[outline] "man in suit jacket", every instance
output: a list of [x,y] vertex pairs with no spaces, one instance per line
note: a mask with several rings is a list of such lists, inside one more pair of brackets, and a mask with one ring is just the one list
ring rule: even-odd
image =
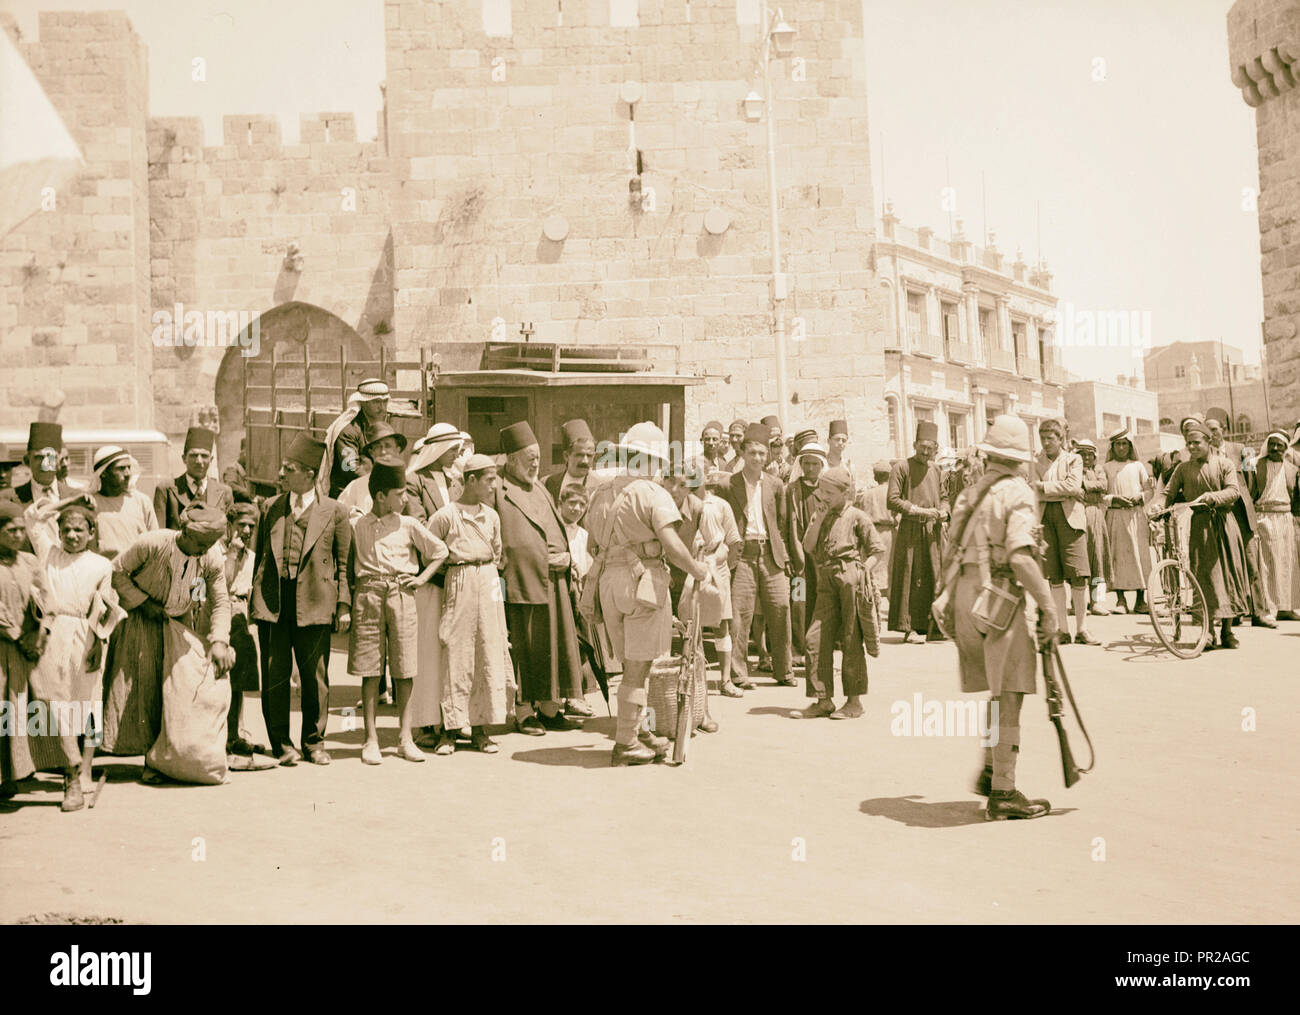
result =
[[[569,486],[579,486],[587,492],[589,501],[592,490],[590,473],[595,459],[595,441],[586,420],[576,419],[565,422],[561,427],[564,452],[566,463],[564,468],[549,475],[543,483],[555,503],[559,505],[561,490]],[[577,523],[583,523],[581,517]]]
[[570,557],[566,531],[550,495],[536,476],[541,457],[537,440],[527,422],[518,422],[501,430],[500,447],[508,455],[492,505],[500,517],[502,543],[505,554],[505,610],[512,657],[517,674],[520,706],[517,715],[517,730],[528,735],[543,735],[547,730],[581,729],[581,725],[560,712],[562,701],[583,697],[583,679],[570,586]]
[[183,454],[186,472],[175,479],[161,482],[154,492],[154,508],[160,528],[179,530],[181,514],[190,504],[195,502],[227,512],[234,502],[233,491],[228,485],[208,477],[216,436],[211,430],[192,426],[187,432]]
[[302,686],[302,751],[315,765],[331,763],[325,748],[329,693],[328,668],[331,630],[348,631],[351,595],[346,571],[353,536],[346,509],[334,500],[318,497],[315,486],[324,451],[324,444],[302,433],[295,438],[281,468],[286,491],[266,503],[257,531],[250,613],[258,625],[262,674],[262,709],[272,749],[283,765],[294,765],[303,756],[293,747],[289,722],[291,669],[296,658]]
[[[44,499],[51,505],[74,493],[58,480],[58,463],[64,450],[61,423],[38,421],[30,424],[27,450],[22,460],[32,475],[27,482],[0,492],[0,498],[22,505],[25,511],[36,501]],[[33,548],[29,530],[34,525],[43,525],[51,543],[57,542],[57,524],[52,513],[47,521],[39,522],[29,514],[24,515],[24,544],[19,548],[24,552],[31,552]]]
[[1064,429],[1060,421],[1048,419],[1040,424],[1039,432],[1043,451],[1035,460],[1032,486],[1040,504],[1040,517],[1046,548],[1043,569],[1050,585],[1057,613],[1061,620],[1060,642],[1070,642],[1066,617],[1065,583],[1069,581],[1076,624],[1075,644],[1100,645],[1086,630],[1088,590],[1091,575],[1087,549],[1087,526],[1083,484],[1083,464],[1080,455],[1064,449]]
[[732,575],[733,622],[735,626],[732,661],[736,686],[747,689],[755,686],[749,678],[747,651],[756,608],[761,601],[772,659],[772,673],[777,683],[787,687],[795,684],[791,668],[790,578],[793,568],[784,539],[790,530],[784,486],[778,478],[765,471],[771,426],[756,423],[748,425],[742,446],[743,468],[732,475],[726,497],[733,510],[743,540],[741,557]]

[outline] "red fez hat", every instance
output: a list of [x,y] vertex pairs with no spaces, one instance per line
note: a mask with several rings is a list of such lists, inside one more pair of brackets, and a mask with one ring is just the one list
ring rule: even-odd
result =
[[193,450],[202,450],[210,452],[213,450],[216,436],[214,432],[206,428],[200,427],[191,427],[187,430],[184,447],[184,453]]
[[582,419],[574,419],[566,422],[561,426],[563,446],[567,451],[580,441],[589,441],[594,445],[594,437],[586,421]]
[[285,456],[287,460],[292,461],[306,469],[319,473],[325,451],[325,443],[314,439],[305,433],[300,433],[294,437]]
[[50,449],[61,451],[63,447],[62,432],[62,425],[54,422],[39,421],[30,423],[27,447],[28,452],[38,452]]
[[538,444],[538,441],[531,427],[527,421],[520,421],[501,429],[499,434],[501,451],[508,454]]

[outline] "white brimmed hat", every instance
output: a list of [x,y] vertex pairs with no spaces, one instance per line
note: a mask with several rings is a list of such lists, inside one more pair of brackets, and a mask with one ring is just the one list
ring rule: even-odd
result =
[[1016,415],[998,415],[985,434],[985,439],[977,445],[979,450],[991,456],[1026,463],[1032,461],[1029,431],[1024,421]]

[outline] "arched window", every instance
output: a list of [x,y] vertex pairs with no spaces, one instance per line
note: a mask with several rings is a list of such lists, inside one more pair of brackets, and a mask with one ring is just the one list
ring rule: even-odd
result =
[[1160,427],[1173,426],[1175,425],[1175,421],[1169,417],[1161,417],[1159,421]]
[[1240,434],[1246,434],[1253,431],[1251,420],[1249,416],[1245,414],[1239,414],[1237,418],[1235,431]]

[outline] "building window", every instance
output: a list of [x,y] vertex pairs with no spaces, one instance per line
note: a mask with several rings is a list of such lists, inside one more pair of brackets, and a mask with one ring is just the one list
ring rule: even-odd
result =
[[1152,421],[1148,419],[1137,418],[1135,422],[1136,430],[1137,435],[1154,433],[1154,427]]
[[896,456],[899,448],[898,437],[899,430],[898,409],[898,400],[892,396],[886,398],[886,404],[889,432],[889,440],[893,447]]
[[1025,325],[1021,322],[1013,321],[1011,326],[1017,373],[1023,373],[1027,368],[1027,359],[1028,353],[1026,343],[1026,334]]
[[982,343],[986,352],[997,347],[997,336],[993,309],[981,307],[979,311],[979,329]]
[[948,415],[949,433],[949,446],[954,450],[964,450],[967,446],[967,415],[962,412],[949,411]]
[[956,304],[947,302],[941,302],[940,307],[943,332],[943,351],[945,359],[950,358],[950,350],[952,346],[960,342],[960,335]]
[[1237,419],[1236,430],[1237,434],[1247,434],[1252,432],[1252,422],[1250,416],[1243,414],[1239,414]]
[[924,294],[908,289],[907,296],[907,324],[909,343],[914,346],[920,344],[925,333],[925,298]]
[[1175,365],[1174,370],[1174,375],[1175,379],[1181,379],[1186,377],[1186,366],[1181,364],[1179,365]]
[[914,405],[913,413],[917,423],[922,421],[934,423],[935,411],[933,407],[926,406]]
[[1116,414],[1107,413],[1103,413],[1102,420],[1102,429],[1106,435],[1124,425],[1122,417]]
[[1162,417],[1159,422],[1160,428],[1175,426],[1175,421],[1169,417]]

